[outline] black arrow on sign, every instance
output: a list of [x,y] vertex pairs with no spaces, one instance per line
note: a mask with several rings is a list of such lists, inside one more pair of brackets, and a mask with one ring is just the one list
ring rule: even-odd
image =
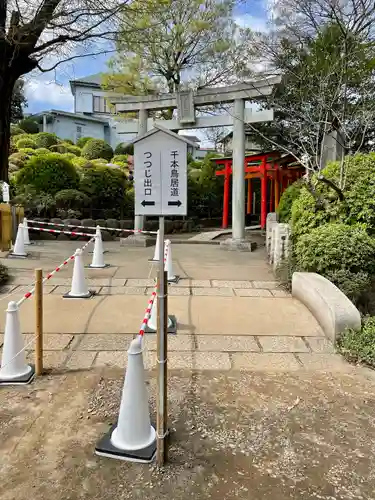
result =
[[148,206],[154,206],[155,204],[155,202],[153,201],[147,201],[143,200],[141,203],[141,204],[143,207]]
[[168,206],[176,206],[180,207],[182,204],[183,203],[179,200],[177,201],[170,201],[168,202]]

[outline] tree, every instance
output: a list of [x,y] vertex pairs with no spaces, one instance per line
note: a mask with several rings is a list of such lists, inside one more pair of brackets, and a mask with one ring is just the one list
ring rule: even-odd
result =
[[[263,38],[259,44],[263,55],[267,54],[273,66],[273,71],[283,73],[286,83],[276,94],[266,101],[266,107],[275,108],[275,121],[268,125],[253,126],[249,124],[255,135],[259,134],[265,142],[285,151],[291,152],[296,158],[304,163],[308,170],[318,173],[318,179],[324,182],[328,182],[321,173],[326,153],[327,137],[335,137],[347,155],[363,149],[364,144],[368,141],[369,126],[375,122],[375,59],[373,53],[374,45],[365,32],[354,33],[335,22],[323,25],[318,25],[315,33],[309,34],[307,29],[297,37],[295,28],[291,35],[275,39],[271,37]],[[340,182],[331,186],[342,198],[345,181],[345,164],[342,158]],[[284,32],[288,33],[288,26],[284,26]]]
[[24,94],[24,82],[22,79],[18,79],[15,84],[13,91],[11,106],[11,123],[16,123],[23,118],[23,106],[27,106],[27,102],[26,98]]
[[[244,70],[246,65],[245,54],[249,31],[240,29],[233,21],[233,9],[235,2],[231,0],[164,0],[152,14],[147,16],[138,7],[138,1],[134,0],[124,19],[117,43],[118,55],[112,59],[110,66],[110,74],[106,75],[104,82],[106,86],[126,94],[145,94],[157,91],[174,92],[186,86],[197,88],[216,85],[224,82],[228,84],[234,76]],[[142,33],[130,34],[127,29],[128,24],[142,27]],[[143,0],[147,5],[151,0]]]
[[205,130],[205,135],[208,140],[209,141],[214,144],[214,149],[217,150],[220,142],[228,133],[228,131],[226,127],[214,127]]
[[[104,3],[100,0],[23,0],[0,0],[0,167],[0,180],[8,181],[8,161],[12,96],[15,84],[20,77],[36,69],[43,71],[50,71],[63,61],[109,51],[108,42],[116,36],[118,16],[129,7],[130,0],[108,0]],[[99,45],[95,50],[89,43],[94,41]],[[134,31],[140,28],[127,27]],[[81,52],[78,46],[83,44]],[[43,61],[51,66],[43,65]]]

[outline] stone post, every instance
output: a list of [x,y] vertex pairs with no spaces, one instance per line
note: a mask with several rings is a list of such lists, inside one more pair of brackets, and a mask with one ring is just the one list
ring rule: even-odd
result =
[[267,214],[266,223],[266,250],[269,257],[271,257],[272,253],[271,251],[272,243],[272,229],[274,225],[277,221],[277,215],[275,212],[271,212]]
[[[147,110],[143,109],[139,109],[138,120],[138,135],[140,136],[144,135],[147,131],[147,122],[148,114]],[[140,215],[136,215],[135,218],[134,229],[137,230],[143,230],[144,228],[144,216]]]
[[275,271],[277,267],[288,255],[289,242],[290,234],[290,228],[289,224],[281,223],[277,223],[272,227],[275,232],[275,236],[273,254],[273,267]]

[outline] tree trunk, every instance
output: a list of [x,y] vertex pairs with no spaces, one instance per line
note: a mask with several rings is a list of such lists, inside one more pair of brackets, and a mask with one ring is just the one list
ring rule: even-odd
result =
[[10,140],[11,109],[13,89],[17,78],[10,74],[0,69],[0,97],[1,95],[0,104],[0,181],[9,182],[8,171],[8,163]]

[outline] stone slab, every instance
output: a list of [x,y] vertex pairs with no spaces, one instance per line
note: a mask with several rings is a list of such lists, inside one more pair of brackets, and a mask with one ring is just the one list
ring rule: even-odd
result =
[[[58,286],[52,290],[51,294],[56,295],[60,295],[62,296],[66,294],[71,290],[71,286]],[[99,286],[89,286],[88,284],[88,289],[98,294],[100,293],[101,287]],[[82,300],[84,299],[79,299]]]
[[277,289],[279,290],[271,290],[271,294],[275,297],[291,297],[292,295],[286,291],[281,289]]
[[120,351],[103,351],[99,352],[95,360],[94,366],[96,367],[109,366],[121,368],[125,368],[127,365],[127,353],[122,350]]
[[126,282],[125,278],[92,278],[88,279],[88,286],[113,287],[121,287],[125,286]]
[[252,283],[255,289],[256,288],[263,289],[267,289],[272,290],[277,288],[279,284],[277,281],[253,281]]
[[258,337],[259,342],[264,352],[309,352],[309,349],[301,337],[285,336],[266,336],[262,337]]
[[[188,351],[190,352],[194,350],[194,341],[193,336],[189,335],[168,335],[168,351]],[[152,351],[156,351],[157,347],[157,340],[155,335],[149,334],[145,334],[145,343],[146,349]]]
[[[63,350],[68,348],[71,343],[73,339],[73,335],[57,334],[43,334],[43,349],[49,351],[49,350],[58,351]],[[29,334],[24,335],[24,340],[25,344],[27,344],[34,339],[35,341],[35,335]],[[35,343],[32,343],[28,349],[33,351],[35,347]]]
[[138,234],[134,234],[136,235],[129,235],[128,237],[124,238],[120,238],[120,246],[146,247],[150,246],[155,245],[156,241],[156,237],[154,235],[153,237],[148,235]]
[[216,335],[196,335],[197,343],[197,347],[199,351],[207,351],[234,352],[238,351],[243,352],[259,352],[260,348],[254,336]]
[[253,288],[252,282],[251,281],[247,281],[235,280],[237,281],[231,280],[214,280],[213,278],[212,282],[212,286],[215,287],[225,287],[239,289],[245,288],[243,289]]
[[[194,352],[192,358],[192,369],[201,370],[216,370],[225,371],[230,370],[232,366],[230,358],[228,353],[216,352]],[[183,364],[184,360],[182,355],[181,364]]]
[[238,240],[231,238],[229,238],[225,240],[220,242],[220,249],[230,251],[253,252],[257,247],[257,243],[253,241],[245,240]]
[[[55,369],[62,368],[65,364],[68,354],[67,352],[55,351],[47,351],[43,353],[43,369]],[[35,355],[33,351],[28,352],[26,359],[30,363],[35,363]]]
[[107,286],[103,286],[100,291],[100,295],[145,295],[146,288],[144,287],[140,287],[118,286],[113,286],[109,287]]
[[270,371],[268,372],[277,371],[296,371],[302,368],[293,354],[289,353],[237,353],[231,354],[233,366],[233,369],[238,369],[248,371]]
[[199,296],[233,296],[234,294],[232,289],[230,288],[192,288],[192,295]]
[[128,279],[126,282],[126,286],[129,287],[151,287],[155,285],[155,280],[153,279]]
[[340,355],[336,354],[313,353],[305,354],[302,353],[297,355],[299,359],[302,363],[304,369],[309,370],[320,370],[330,372],[350,372],[355,370],[355,367],[346,362]]
[[128,334],[112,334],[108,333],[106,334],[84,334],[76,337],[71,346],[73,350],[88,351],[127,351],[134,335]]
[[318,353],[332,354],[335,353],[335,349],[332,343],[329,339],[322,337],[309,337],[309,338],[305,340],[310,347],[313,352]]
[[88,369],[92,366],[98,353],[89,351],[74,351],[69,359],[67,360],[66,367],[73,370],[80,369]]
[[234,289],[234,292],[236,296],[245,297],[265,297],[272,298],[272,295],[270,291],[265,289]]
[[[168,295],[177,296],[187,296],[191,295],[191,291],[189,287],[174,287],[170,286],[168,289]],[[151,293],[153,289],[152,288],[148,288],[150,294]]]

